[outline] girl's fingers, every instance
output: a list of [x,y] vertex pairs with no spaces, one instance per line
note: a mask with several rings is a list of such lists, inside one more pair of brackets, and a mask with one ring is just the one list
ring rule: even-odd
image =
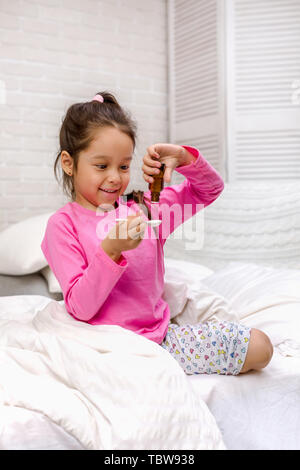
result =
[[146,182],[150,184],[151,183],[153,183],[154,179],[153,177],[159,173],[161,164],[158,160],[160,156],[155,150],[154,146],[151,146],[147,148],[147,154],[144,156],[143,161],[144,165],[142,166],[143,176]]
[[153,161],[146,160],[144,159],[143,163],[144,163],[143,167],[150,169],[159,169],[161,167],[161,163],[160,161],[156,161],[152,160]]
[[155,146],[153,144],[151,147],[150,145],[147,149],[148,154],[152,157],[156,158],[160,158],[160,157],[159,153],[155,150]]
[[[120,222],[118,223],[121,224],[123,223],[126,224],[126,227],[123,226],[123,230],[125,230],[125,235],[127,232],[126,238],[128,237],[132,239],[137,239],[143,237],[147,225],[143,220],[141,217],[136,217],[129,220],[128,218],[126,221]],[[117,235],[120,236],[120,233]],[[133,216],[128,216],[131,217]]]
[[135,227],[128,230],[128,235],[131,237],[129,238],[136,239],[141,238],[144,234],[147,224],[146,223],[143,223],[139,224]]
[[128,224],[128,230],[134,228],[143,222],[143,220],[141,216],[140,215],[136,215],[134,216],[128,216],[128,220],[127,218]]
[[168,183],[171,181],[172,169],[168,167],[166,167],[164,174],[164,180],[167,184]]
[[160,170],[159,168],[155,168],[146,166],[144,165],[142,168],[143,171],[146,175],[151,176],[153,175],[154,176],[159,174]]
[[160,170],[161,163],[156,160],[154,160],[149,157],[144,157],[144,165],[142,166],[142,170],[144,174],[144,178],[148,183],[152,183],[154,181],[153,177],[159,174]]
[[152,183],[154,181],[153,177],[149,176],[148,175],[144,173],[143,175],[144,179],[147,183]]
[[130,215],[126,218],[122,219],[122,218],[116,220],[118,224],[130,224],[129,227],[135,226],[139,223],[143,221],[142,216],[144,214],[142,210],[138,212],[137,211],[135,215]]
[[158,159],[161,157],[155,158],[151,158],[151,156],[147,155],[145,155],[143,159],[145,165],[151,167],[155,167],[159,168],[161,165],[161,164]]
[[159,170],[157,169],[148,169],[144,168],[142,169],[144,177],[146,176],[147,177],[152,178],[158,175],[159,174]]

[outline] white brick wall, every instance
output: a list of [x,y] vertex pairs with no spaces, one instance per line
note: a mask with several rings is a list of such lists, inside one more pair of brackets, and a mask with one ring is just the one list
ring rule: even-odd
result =
[[138,140],[131,182],[128,189],[148,189],[141,172],[142,158],[147,148],[151,143],[168,141],[167,118],[167,0],[0,0],[0,230],[27,217],[55,210],[67,202],[54,177],[53,166],[58,148],[58,133],[62,118],[69,105],[75,102],[89,100],[98,90],[105,89],[112,91],[126,109],[130,110],[138,125]]

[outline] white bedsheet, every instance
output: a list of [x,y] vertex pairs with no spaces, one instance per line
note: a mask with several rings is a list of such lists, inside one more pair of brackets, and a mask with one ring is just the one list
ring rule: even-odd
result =
[[51,420],[45,415],[37,411],[17,406],[5,405],[0,405],[0,450],[84,450],[84,448],[77,439],[67,432],[61,427]]
[[283,357],[275,347],[272,361],[266,368],[260,371],[253,371],[237,376],[200,375],[196,376],[190,376],[190,381],[199,397],[204,400],[215,417],[223,436],[224,441],[228,449],[233,450],[300,450],[300,357]]
[[[176,271],[173,262],[166,262],[166,285],[164,295],[170,306],[172,319],[180,323],[228,319],[242,322],[252,327],[260,328],[269,335],[274,346],[274,357],[265,369],[236,376],[203,375],[185,376],[175,361],[159,346],[134,334],[115,327],[95,327],[78,322],[63,314],[63,303],[37,296],[0,297],[1,364],[6,372],[0,379],[1,415],[6,419],[1,421],[0,448],[28,447],[20,422],[30,424],[33,436],[38,433],[45,436],[44,448],[121,448],[180,449],[219,448],[238,449],[300,449],[300,271],[265,268],[253,264],[231,263],[221,270],[210,273],[195,265],[191,272],[191,264],[178,261]],[[18,419],[16,408],[24,410]],[[116,340],[120,340],[120,348],[115,345]],[[42,437],[36,443],[43,446]],[[164,405],[158,409],[157,402]],[[128,398],[134,396],[134,403]]]
[[[67,313],[62,303],[38,296],[13,296],[0,298],[0,402],[2,406],[0,410],[8,423],[7,407],[16,407],[40,413],[58,426],[86,449],[225,449],[224,444],[215,420],[204,401],[198,398],[180,366],[159,345],[129,331],[116,326],[94,326],[72,319]],[[14,449],[19,441],[20,448],[27,446],[21,428],[15,424],[14,430],[3,427],[6,422],[1,420],[0,448],[10,448],[10,444],[2,436],[11,435],[11,445]],[[45,442],[45,448],[49,448],[49,443]]]
[[[167,292],[170,297],[174,319],[180,323],[197,321],[231,319],[262,330],[268,334],[274,346],[274,354],[272,360],[265,369],[235,376],[204,375],[190,376],[189,379],[200,398],[205,400],[216,419],[228,449],[253,450],[257,449],[278,450],[300,449],[300,271],[296,270],[267,268],[250,263],[240,263],[234,262],[204,278],[200,271],[197,277],[193,276],[191,285],[188,284],[189,272],[186,265],[181,265],[186,275],[180,274],[180,281],[176,281],[173,274],[167,272]],[[178,302],[175,301],[174,296],[178,296]]]

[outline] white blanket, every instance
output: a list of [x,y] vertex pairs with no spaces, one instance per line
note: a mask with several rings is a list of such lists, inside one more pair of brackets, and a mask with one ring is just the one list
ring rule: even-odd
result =
[[[200,398],[204,399],[222,431],[222,435],[227,448],[233,450],[291,450],[300,448],[300,270],[266,268],[252,263],[238,263],[232,262],[222,269],[208,275],[202,275],[201,267],[192,269],[184,263],[179,276],[172,266],[167,266],[167,280],[165,294],[171,306],[173,319],[179,323],[210,320],[221,320],[228,319],[261,329],[268,334],[274,346],[274,355],[267,367],[260,371],[253,371],[238,376],[204,375],[188,376]],[[182,266],[178,261],[177,270]]]
[[197,396],[183,371],[165,350],[155,343],[118,326],[94,326],[72,319],[67,313],[63,304],[40,296],[13,296],[0,298],[0,401],[2,405],[18,407],[39,412],[47,417],[75,438],[87,449],[225,449],[220,431],[205,402]]
[[[229,448],[271,448],[280,448],[280,429],[295,433],[300,406],[296,398],[289,402],[290,409],[284,411],[286,419],[269,421],[270,416],[262,417],[271,400],[273,412],[278,415],[283,398],[294,386],[294,395],[298,397],[299,370],[297,366],[291,380],[289,364],[297,364],[300,348],[300,272],[296,270],[273,270],[252,264],[230,263],[227,267],[212,274],[195,267],[193,272],[185,262],[177,262],[178,271],[171,264],[167,265],[164,297],[170,305],[172,320],[180,323],[227,319],[263,329],[270,337],[278,355],[287,360],[278,369],[276,359],[261,373],[230,377],[186,376],[178,365],[164,349],[140,336],[116,326],[93,326],[74,320],[66,313],[63,303],[39,296],[16,296],[0,298],[0,359],[1,363],[0,386],[0,404],[40,413],[76,439],[87,449],[221,449],[225,447],[215,420],[219,423]],[[245,419],[245,403],[250,403],[248,394],[256,399],[247,418],[247,429],[238,427]],[[262,432],[258,443],[250,440],[257,434],[256,421],[260,421],[262,430],[269,429],[269,433]],[[228,421],[228,404],[232,405],[237,424],[232,430],[232,418]],[[263,395],[267,391],[264,401],[257,395],[260,390]],[[241,401],[240,405],[236,398],[238,388]],[[214,413],[213,418],[203,399]],[[266,442],[271,429],[273,436]]]
[[167,265],[164,296],[170,307],[172,320],[178,324],[228,320],[240,323],[263,330],[270,338],[272,343],[282,354],[296,357],[300,357],[300,270],[270,268],[250,263],[233,262],[208,276],[202,276],[200,266],[198,276],[195,271],[191,277],[189,263],[177,261],[180,273]]

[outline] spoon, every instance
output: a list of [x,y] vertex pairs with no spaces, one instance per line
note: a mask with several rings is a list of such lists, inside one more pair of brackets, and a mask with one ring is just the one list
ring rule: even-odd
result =
[[[161,224],[161,220],[143,220],[143,222],[144,222],[148,225],[152,227],[155,227],[160,225]],[[121,221],[119,222],[123,221],[127,221],[127,219],[123,218],[118,218],[114,219],[118,222]]]

